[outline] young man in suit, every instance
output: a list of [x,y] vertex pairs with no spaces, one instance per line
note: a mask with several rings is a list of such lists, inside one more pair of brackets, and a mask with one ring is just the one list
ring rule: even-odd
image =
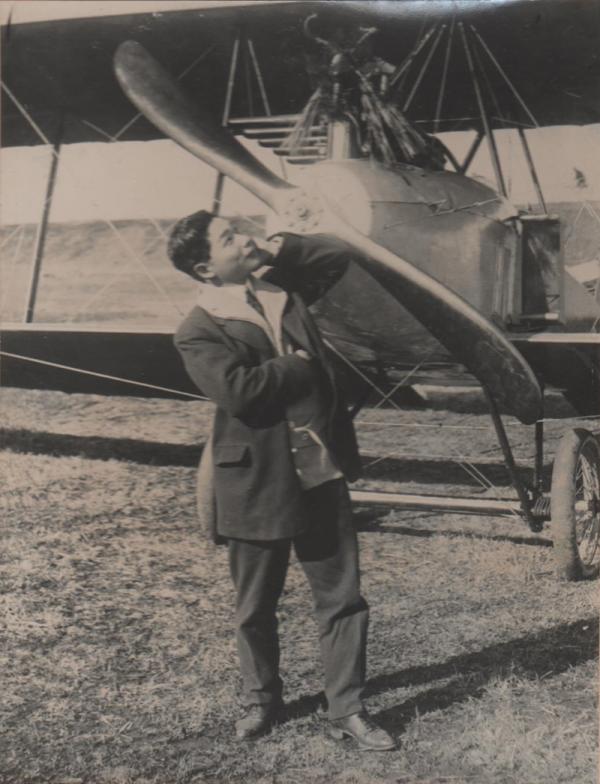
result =
[[[264,242],[237,232],[230,220],[201,211],[179,221],[171,234],[168,251],[174,266],[198,281],[199,301],[179,328],[174,340],[192,380],[217,405],[212,440],[217,535],[227,540],[231,573],[236,592],[236,632],[246,712],[235,725],[237,738],[250,739],[265,733],[276,720],[282,701],[276,607],[284,585],[291,545],[311,585],[325,676],[329,734],[338,739],[350,736],[365,750],[393,749],[395,741],[366,714],[361,699],[365,676],[368,606],[360,593],[357,543],[346,482],[359,476],[360,462],[352,423],[341,400],[323,342],[307,307],[343,274],[348,262],[348,249],[330,237],[280,234]],[[266,264],[271,268],[260,277],[253,274]]]

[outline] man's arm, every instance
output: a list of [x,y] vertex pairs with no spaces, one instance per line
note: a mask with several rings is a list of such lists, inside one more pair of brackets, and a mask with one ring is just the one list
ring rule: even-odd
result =
[[309,392],[315,380],[315,371],[311,362],[297,353],[273,358],[255,366],[247,366],[215,325],[202,324],[203,316],[195,312],[183,322],[175,337],[175,344],[183,359],[187,371],[196,385],[215,403],[237,417],[254,416],[267,408],[287,405],[301,398]]
[[347,269],[348,264],[355,252],[345,243],[329,235],[320,234],[312,235],[299,235],[288,233],[282,233],[283,242],[280,250],[270,263],[272,267],[264,274],[264,279],[287,290],[298,292],[308,306],[324,295],[328,289],[338,281]]

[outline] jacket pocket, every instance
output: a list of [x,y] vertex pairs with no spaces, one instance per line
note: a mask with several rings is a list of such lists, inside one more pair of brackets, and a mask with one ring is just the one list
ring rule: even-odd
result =
[[221,467],[241,467],[250,466],[250,447],[246,444],[228,444],[226,445],[216,445],[214,451],[215,465]]

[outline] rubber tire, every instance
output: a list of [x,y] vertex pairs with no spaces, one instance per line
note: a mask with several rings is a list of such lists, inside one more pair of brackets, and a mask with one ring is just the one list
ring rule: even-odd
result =
[[587,565],[582,561],[577,544],[575,507],[576,495],[576,474],[578,459],[584,450],[595,464],[596,470],[600,476],[600,443],[593,433],[584,429],[577,428],[566,433],[561,439],[554,461],[551,486],[551,513],[555,563],[558,576],[562,579],[570,581],[596,578],[600,570],[600,564]]

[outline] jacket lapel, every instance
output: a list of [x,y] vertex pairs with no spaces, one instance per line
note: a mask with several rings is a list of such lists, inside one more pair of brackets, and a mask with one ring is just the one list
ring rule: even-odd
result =
[[241,297],[237,297],[229,292],[226,287],[216,287],[211,284],[198,284],[198,305],[211,315],[230,337],[266,353],[274,353],[274,347],[267,333],[265,323],[259,314]]
[[297,294],[291,294],[286,312],[284,313],[283,322],[283,328],[285,333],[299,346],[313,353],[316,351],[320,352],[321,346],[320,339],[313,322],[311,318],[305,313],[306,307]]
[[264,330],[258,325],[253,322],[241,319],[229,318],[225,318],[218,316],[213,316],[215,322],[223,329],[227,336],[236,341],[258,350],[263,354],[271,355],[275,355],[275,350],[271,341]]
[[337,403],[337,391],[334,372],[328,357],[324,343],[316,325],[301,297],[296,293],[291,293],[289,302],[288,311],[284,314],[283,325],[284,332],[301,347],[307,350],[318,358],[329,380],[334,400],[334,408]]

